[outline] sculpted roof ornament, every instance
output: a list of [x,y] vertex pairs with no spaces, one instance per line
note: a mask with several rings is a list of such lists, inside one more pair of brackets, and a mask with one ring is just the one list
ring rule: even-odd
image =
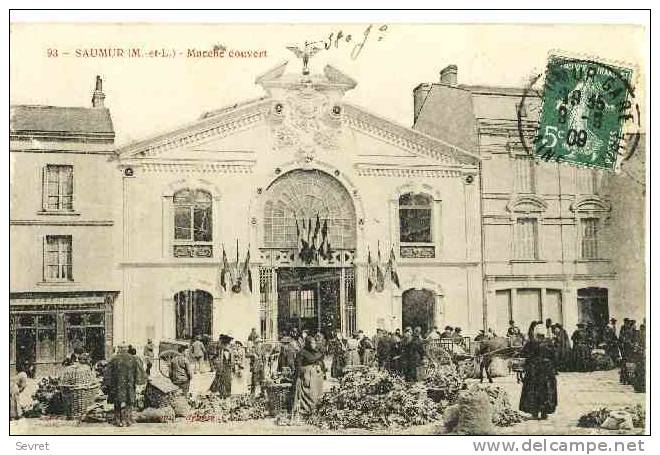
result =
[[291,51],[295,54],[297,58],[301,59],[303,63],[302,73],[304,77],[305,76],[309,75],[309,70],[308,66],[309,60],[312,57],[322,49],[311,43],[305,42],[303,49],[301,49],[297,46],[287,46],[287,49]]

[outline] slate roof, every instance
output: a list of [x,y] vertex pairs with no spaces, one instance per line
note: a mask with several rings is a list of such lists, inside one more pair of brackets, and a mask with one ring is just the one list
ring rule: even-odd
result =
[[109,109],[103,108],[66,107],[38,105],[11,105],[10,110],[10,134],[25,133],[54,133],[62,136],[71,135],[78,136],[83,135],[104,136],[109,135],[114,137],[114,130]]
[[434,83],[426,85],[428,91],[415,119],[413,128],[435,137],[439,137],[470,151],[478,151],[477,131],[479,121],[484,120],[497,120],[514,123],[517,119],[517,109],[524,93],[526,97],[526,105],[530,108],[538,109],[540,105],[540,99],[536,93],[532,91],[526,93],[524,88],[514,87],[480,86],[461,85],[455,86]]

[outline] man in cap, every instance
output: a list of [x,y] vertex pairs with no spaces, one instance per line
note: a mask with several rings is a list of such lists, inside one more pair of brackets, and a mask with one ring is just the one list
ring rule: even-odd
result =
[[195,365],[195,373],[202,373],[202,365],[206,352],[206,348],[201,340],[201,336],[197,335],[191,345],[191,354],[193,358]]
[[265,370],[268,362],[266,349],[264,349],[264,345],[260,337],[257,337],[252,340],[252,346],[248,355],[250,360],[251,380],[250,389],[252,396],[256,395],[257,386],[259,388],[259,393],[263,393],[262,385],[265,378]]
[[171,359],[169,367],[169,377],[172,382],[181,389],[185,397],[187,397],[190,389],[190,383],[193,377],[193,372],[189,361],[185,353],[187,348],[183,344],[178,347],[178,353]]
[[155,353],[155,348],[152,339],[148,339],[146,344],[143,349],[143,356],[145,364],[145,371],[147,376],[150,376],[151,369],[153,365]]

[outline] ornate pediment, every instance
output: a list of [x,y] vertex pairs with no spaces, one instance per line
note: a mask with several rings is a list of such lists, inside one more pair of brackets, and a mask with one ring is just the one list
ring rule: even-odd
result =
[[292,149],[299,158],[308,159],[314,159],[319,149],[330,151],[338,149],[341,130],[341,105],[332,94],[314,88],[312,84],[303,83],[282,93],[279,99],[274,101],[270,113],[269,119],[274,150],[283,150]]
[[[257,140],[269,145],[275,152],[290,151],[301,161],[314,161],[320,153],[334,154],[341,153],[346,130],[353,130],[376,139],[415,156],[433,161],[433,165],[442,167],[423,171],[444,174],[449,170],[456,175],[460,167],[475,165],[479,160],[478,154],[460,148],[448,143],[343,102],[343,94],[357,85],[354,80],[329,64],[325,67],[322,74],[293,74],[285,72],[286,61],[258,77],[255,82],[263,87],[268,96],[231,106],[205,114],[195,122],[167,133],[128,145],[119,150],[121,160],[160,159],[165,158],[171,149],[195,151],[205,144],[260,128]],[[409,175],[419,175],[420,166],[427,163],[418,163],[415,167],[403,170]],[[376,172],[392,172],[393,163],[379,163],[383,165]]]
[[539,213],[544,212],[547,208],[547,203],[542,199],[537,196],[530,195],[528,196],[521,196],[514,199],[510,201],[507,205],[507,210],[512,213]]

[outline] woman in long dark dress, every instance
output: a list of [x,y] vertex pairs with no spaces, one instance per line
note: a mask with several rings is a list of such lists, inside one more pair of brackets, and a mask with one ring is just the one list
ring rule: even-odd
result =
[[556,364],[558,371],[570,371],[572,357],[571,342],[567,333],[561,324],[556,323],[553,327]]
[[309,336],[305,339],[304,346],[298,353],[296,357],[296,369],[293,401],[292,410],[292,416],[297,417],[301,414],[309,414],[314,411],[323,389],[323,384],[325,373],[325,365],[323,359],[323,354],[317,350],[315,338]]
[[585,324],[581,323],[577,323],[577,328],[573,333],[571,337],[573,344],[573,371],[583,372],[591,370],[591,349],[592,351],[590,336],[585,328]]
[[546,419],[548,415],[555,411],[558,399],[557,392],[555,357],[554,349],[551,342],[545,338],[545,329],[541,323],[537,321],[532,323],[528,333],[535,334],[525,343],[520,355],[525,358],[524,375],[519,410],[530,414],[535,418]]
[[342,378],[345,364],[345,347],[340,331],[332,334],[330,339],[328,342],[328,354],[332,356],[331,369],[331,377],[338,379]]
[[232,338],[226,335],[220,335],[220,346],[217,355],[213,361],[213,367],[215,371],[215,377],[210,387],[210,391],[218,394],[223,398],[228,398],[231,394],[233,362],[232,354],[228,344],[231,342]]

